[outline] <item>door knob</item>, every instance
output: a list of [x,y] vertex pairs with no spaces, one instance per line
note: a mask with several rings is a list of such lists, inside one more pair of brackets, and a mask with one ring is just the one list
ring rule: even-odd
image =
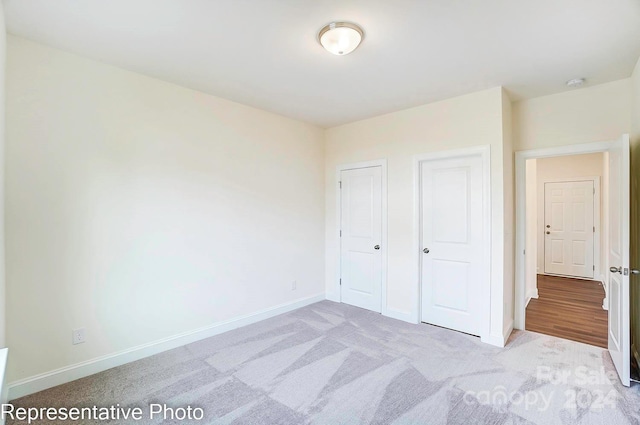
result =
[[375,250],[379,250],[380,249],[380,245],[375,245],[374,248]]
[[424,248],[423,251],[423,253],[428,254],[430,252],[429,248]]
[[546,225],[547,228],[550,228],[550,225]]
[[636,269],[632,269],[630,270],[631,274],[640,274],[640,270]]
[[610,272],[615,273],[617,273],[622,274],[622,267],[610,267]]
[[546,231],[546,234],[550,234],[550,231]]

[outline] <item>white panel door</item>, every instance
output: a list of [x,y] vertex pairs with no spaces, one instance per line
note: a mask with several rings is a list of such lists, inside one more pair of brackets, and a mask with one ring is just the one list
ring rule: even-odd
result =
[[608,275],[608,292],[607,296],[609,300],[608,321],[608,348],[612,359],[623,385],[630,386],[630,321],[629,264],[630,254],[629,249],[630,209],[630,164],[629,137],[625,134],[609,151],[609,246],[608,263],[610,267]]
[[381,312],[382,260],[383,247],[381,247],[382,223],[382,170],[380,166],[341,171],[341,300],[345,303],[377,312]]
[[421,321],[480,336],[482,330],[483,271],[482,263],[484,254],[483,233],[483,189],[482,156],[478,156],[422,161],[420,168],[420,206],[421,246],[423,251],[421,255]]
[[545,243],[545,273],[585,278],[594,278],[594,181],[571,181],[569,182],[544,183],[545,215],[544,219],[545,225],[544,231]]

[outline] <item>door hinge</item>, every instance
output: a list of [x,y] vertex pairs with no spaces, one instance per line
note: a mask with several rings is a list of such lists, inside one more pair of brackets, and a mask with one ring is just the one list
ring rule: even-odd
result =
[[593,188],[593,194],[595,194],[595,188]]
[[339,282],[340,287],[342,284],[342,280],[340,277]]
[[523,250],[523,255],[526,255],[526,250]]
[[596,229],[595,231],[595,226],[593,226],[593,231],[595,234]]
[[593,270],[594,272],[595,270],[595,265],[592,266]]
[[340,190],[342,187],[342,183],[343,182],[339,181],[339,186]]
[[340,229],[339,234],[339,236],[342,237],[342,232]]

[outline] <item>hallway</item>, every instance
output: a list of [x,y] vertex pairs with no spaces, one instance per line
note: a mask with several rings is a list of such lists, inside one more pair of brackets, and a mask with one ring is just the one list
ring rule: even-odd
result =
[[608,320],[608,312],[601,307],[605,295],[604,290],[600,282],[554,276],[538,275],[537,279],[539,299],[531,299],[526,309],[526,330],[532,331],[606,348],[608,340],[607,332]]

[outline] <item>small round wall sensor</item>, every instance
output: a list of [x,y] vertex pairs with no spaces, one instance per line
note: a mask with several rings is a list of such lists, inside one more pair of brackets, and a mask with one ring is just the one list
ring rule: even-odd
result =
[[568,87],[575,88],[582,86],[585,84],[585,79],[583,78],[577,78],[566,81],[566,84]]

